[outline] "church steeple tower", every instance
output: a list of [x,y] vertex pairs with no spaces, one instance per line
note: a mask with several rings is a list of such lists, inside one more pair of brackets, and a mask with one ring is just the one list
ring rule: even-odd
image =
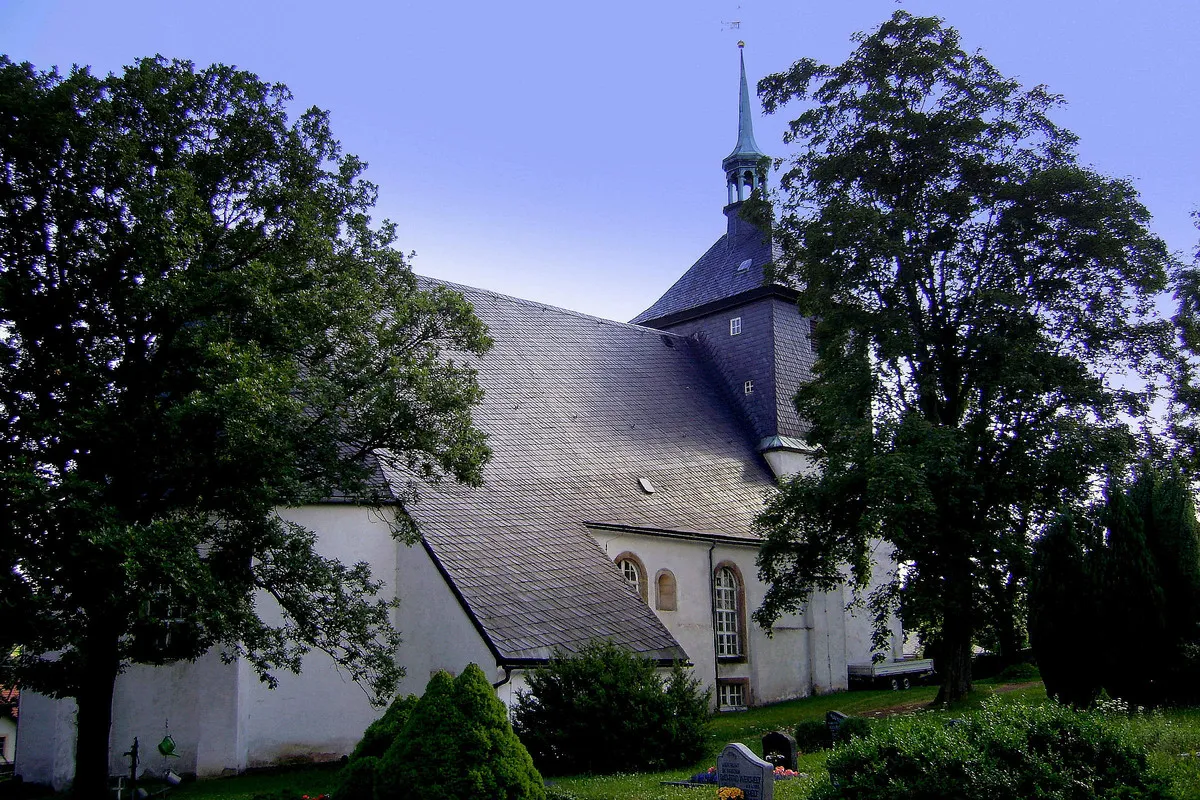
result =
[[754,189],[759,188],[765,182],[766,171],[762,161],[767,157],[759,149],[754,139],[752,124],[752,111],[743,54],[744,42],[739,41],[740,83],[738,137],[736,148],[721,163],[726,174],[729,205],[746,199]]

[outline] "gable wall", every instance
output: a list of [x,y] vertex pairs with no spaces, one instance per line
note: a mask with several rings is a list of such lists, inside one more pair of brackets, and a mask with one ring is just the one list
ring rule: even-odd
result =
[[[664,328],[676,334],[693,336],[702,344],[714,363],[732,400],[749,422],[757,440],[774,435],[800,437],[807,428],[795,411],[794,396],[801,382],[808,380],[814,356],[809,344],[807,319],[801,316],[795,304],[776,297],[767,297]],[[730,320],[741,318],[741,334],[730,335]],[[744,384],[749,380],[754,381],[754,393],[745,395]]]
[[[775,401],[776,389],[772,339],[773,332],[771,299],[761,299],[751,303],[717,312],[705,317],[689,320],[667,328],[673,333],[690,336],[699,341],[712,360],[728,392],[728,396],[749,423],[756,440],[775,434],[776,416]],[[730,335],[730,320],[741,317],[741,334]],[[747,380],[754,381],[754,393],[746,395],[743,386]]]

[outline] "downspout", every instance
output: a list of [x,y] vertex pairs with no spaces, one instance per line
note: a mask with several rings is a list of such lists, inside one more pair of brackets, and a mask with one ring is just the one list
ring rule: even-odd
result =
[[720,708],[720,695],[717,683],[719,658],[719,649],[717,637],[717,623],[715,599],[715,581],[713,557],[716,542],[712,542],[708,550],[708,573],[710,586],[709,591],[712,632],[712,643],[714,659],[714,689],[717,695],[717,707]]

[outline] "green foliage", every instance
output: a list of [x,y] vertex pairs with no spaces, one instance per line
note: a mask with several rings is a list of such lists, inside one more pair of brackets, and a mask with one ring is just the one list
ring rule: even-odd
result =
[[1041,680],[1041,674],[1038,666],[1027,662],[1019,662],[1010,665],[1001,670],[994,678],[994,682],[1028,682]]
[[336,800],[375,800],[375,784],[380,762],[380,757],[376,755],[363,755],[350,760],[340,771],[334,794]]
[[1166,245],[1146,228],[1149,216],[1130,182],[1105,176],[1077,162],[1075,137],[1050,119],[1061,100],[1040,85],[1028,90],[1001,74],[977,51],[963,50],[954,28],[900,10],[876,30],[856,37],[857,48],[842,65],[830,67],[807,58],[758,84],[768,113],[792,102],[807,103],[785,137],[797,150],[781,180],[775,237],[782,249],[776,273],[795,280],[802,312],[819,320],[814,378],[798,391],[797,410],[812,423],[806,439],[817,454],[817,469],[790,479],[768,503],[755,528],[764,540],[758,566],[770,588],[755,618],[763,625],[804,606],[813,592],[841,584],[847,563],[860,590],[867,585],[876,538],[883,538],[905,570],[880,577],[885,585],[868,598],[881,625],[897,610],[935,653],[945,701],[969,691],[971,644],[983,629],[998,642],[1017,638],[1032,538],[1060,508],[1085,504],[1098,475],[1130,461],[1136,445],[1121,413],[1144,413],[1147,394],[1129,388],[1127,375],[1153,379],[1163,368],[1173,337],[1153,304],[1174,261]]
[[[1129,485],[1113,479],[1104,503],[1088,515],[1062,514],[1037,543],[1031,597],[1033,646],[1049,695],[1077,706],[1089,706],[1102,688],[1111,696],[1138,705],[1151,706],[1196,701],[1199,691],[1195,685],[1200,647],[1200,532],[1190,487],[1178,469],[1146,463],[1139,467]],[[1107,643],[1112,630],[1122,631],[1122,648],[1112,648]]]
[[392,701],[384,715],[370,724],[349,758],[349,764],[362,757],[378,757],[383,755],[399,735],[419,699],[414,695],[398,696]]
[[812,753],[828,749],[832,746],[833,742],[827,723],[821,720],[804,720],[797,724],[792,734],[796,740],[798,751],[802,753]]
[[838,731],[837,742],[847,742],[857,738],[865,738],[870,736],[872,732],[872,725],[868,719],[861,717],[848,717],[841,722]]
[[812,795],[815,800],[892,800],[979,797],[1045,798],[1049,800],[1083,800],[1087,798],[1167,798],[1163,784],[1149,772],[1146,752],[1128,739],[1121,728],[1100,716],[1072,710],[1064,706],[989,703],[952,725],[926,715],[894,720],[869,737],[856,739],[835,750],[826,762],[831,780]]
[[[363,162],[342,152],[319,108],[288,120],[289,91],[234,68],[148,58],[103,79],[77,67],[64,75],[0,59],[0,242],[0,506],[0,615],[0,654],[0,682],[79,700],[77,783],[103,794],[113,678],[131,662],[159,663],[196,657],[213,647],[250,665],[270,684],[278,670],[298,670],[305,652],[320,648],[377,697],[389,696],[399,674],[389,608],[366,564],[346,565],[318,554],[314,534],[274,513],[339,495],[387,510],[397,535],[414,535],[405,506],[416,493],[393,495],[375,478],[382,470],[422,480],[479,481],[488,450],[469,413],[481,395],[471,368],[446,353],[481,354],[490,344],[485,328],[459,293],[420,285],[394,243],[394,226],[371,224],[376,188],[362,178]],[[281,623],[266,623],[257,613],[256,598],[266,595],[279,607]]]
[[1102,539],[1087,529],[1087,520],[1078,521],[1078,515],[1068,512],[1058,517],[1035,544],[1029,593],[1031,642],[1048,695],[1068,704],[1086,708],[1093,703],[1103,683],[1101,655],[1105,648],[1101,643],[1111,624],[1100,612],[1102,596],[1099,590]]
[[691,765],[703,755],[709,718],[709,693],[700,690],[699,682],[680,664],[674,665],[665,683],[655,663],[611,642],[592,642],[573,654],[556,654],[547,666],[536,669],[527,675],[528,690],[519,692],[514,712],[514,727],[541,770],[549,774],[604,773]]
[[1110,695],[1140,705],[1157,705],[1167,702],[1186,702],[1198,697],[1195,682],[1197,663],[1196,647],[1200,644],[1200,532],[1189,484],[1177,471],[1143,464],[1129,487],[1111,486],[1104,511],[1108,532],[1100,594],[1104,599],[1105,626],[1114,625],[1125,632],[1125,647],[1139,654],[1138,659],[1121,659],[1114,652],[1106,667],[1104,686]]
[[406,797],[414,793],[446,800],[545,800],[543,782],[529,754],[510,726],[506,710],[479,667],[471,663],[456,680],[444,672],[436,673],[410,714],[400,735],[381,759],[375,781],[376,799],[383,800]]

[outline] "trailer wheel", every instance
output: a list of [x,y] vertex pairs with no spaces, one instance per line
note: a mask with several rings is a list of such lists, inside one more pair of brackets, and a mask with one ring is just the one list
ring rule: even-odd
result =
[[894,692],[900,689],[900,681],[896,678],[892,678],[890,682],[891,688]]
[[903,689],[907,690],[907,689],[911,688],[911,683],[909,678],[905,677],[902,681],[902,685]]

